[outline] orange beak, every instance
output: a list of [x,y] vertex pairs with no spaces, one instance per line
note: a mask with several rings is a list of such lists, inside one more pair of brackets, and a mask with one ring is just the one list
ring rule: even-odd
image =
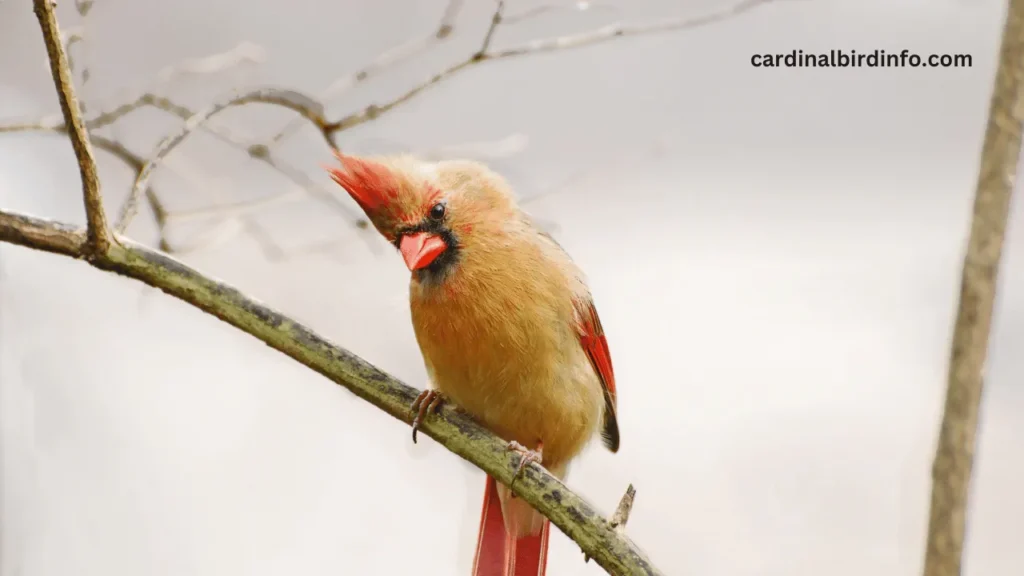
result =
[[403,237],[400,243],[400,251],[410,271],[414,271],[428,266],[442,253],[447,249],[447,245],[439,236],[425,232],[411,234]]

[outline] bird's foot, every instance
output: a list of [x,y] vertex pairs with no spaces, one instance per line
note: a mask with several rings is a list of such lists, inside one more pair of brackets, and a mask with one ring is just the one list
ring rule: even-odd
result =
[[[515,483],[520,476],[527,465],[532,462],[541,465],[543,461],[542,456],[543,446],[543,442],[538,442],[536,451],[530,450],[514,440],[509,442],[507,447],[509,451],[514,451],[520,454],[521,458],[509,487],[511,491]],[[515,497],[514,493],[512,496]]]
[[436,413],[445,399],[441,393],[431,389],[427,389],[420,393],[411,406],[411,410],[416,414],[412,422],[412,438],[415,444],[417,440],[417,431],[428,413],[432,412]]

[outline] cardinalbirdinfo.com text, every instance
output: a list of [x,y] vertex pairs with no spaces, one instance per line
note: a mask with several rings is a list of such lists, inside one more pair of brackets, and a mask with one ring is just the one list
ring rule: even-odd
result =
[[870,52],[831,50],[827,52],[805,52],[801,50],[793,50],[787,53],[775,53],[755,54],[751,56],[751,64],[755,67],[796,67],[819,68],[848,67],[911,67],[966,68],[973,66],[973,57],[968,54],[935,54],[921,55],[905,50],[898,52],[889,52],[877,49]]

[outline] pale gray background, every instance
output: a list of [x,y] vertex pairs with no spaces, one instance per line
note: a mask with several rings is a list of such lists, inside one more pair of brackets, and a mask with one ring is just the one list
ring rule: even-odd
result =
[[[587,271],[609,338],[620,383],[622,450],[613,456],[596,445],[573,468],[568,483],[609,512],[629,481],[639,489],[629,533],[668,574],[711,576],[910,575],[921,568],[930,474],[962,254],[1005,4],[994,0],[799,0],[772,4],[720,25],[475,67],[340,140],[350,151],[417,150],[523,134],[529,145],[515,156],[494,161],[524,196],[546,195],[530,205]],[[2,576],[468,574],[484,476],[428,439],[414,447],[405,426],[246,335],[156,291],[60,257],[2,245],[0,254],[0,420],[2,424]],[[276,84],[317,92],[385,49],[435,27],[444,1],[98,0],[87,27],[93,76],[84,93],[96,110],[150,85],[163,67],[250,41],[266,49],[267,63],[180,81],[159,90],[198,106],[234,87]],[[241,235],[183,257],[192,266],[232,282],[417,387],[426,381],[407,312],[407,270],[384,242],[342,223],[315,202],[302,201],[263,211],[261,221],[283,245],[335,242],[329,249],[268,263],[252,239]],[[1024,417],[1024,244],[1011,229],[992,346],[969,538],[966,575],[1013,576],[1024,570],[1021,519],[1024,515]],[[80,189],[69,143],[49,135],[0,136],[0,207],[82,223]],[[201,135],[174,155],[155,181],[177,210],[279,191],[288,181]],[[27,0],[0,3],[0,117],[29,117],[58,111],[37,24]],[[753,69],[749,55],[797,48],[970,53],[972,69]],[[450,42],[333,103],[332,116],[392,96],[475,49],[493,4],[469,1]],[[581,14],[566,10],[500,33],[496,46],[594,27],[613,20],[639,21],[719,10],[726,2],[648,0]],[[113,133],[144,154],[176,123],[153,110],[119,123]],[[602,573],[560,532],[552,541],[551,576]],[[291,116],[275,108],[253,107],[225,115],[224,120],[254,135],[268,134]],[[306,129],[287,147],[288,158],[325,183],[318,166],[330,157],[312,130]],[[131,174],[107,155],[99,156],[110,210],[120,205]],[[151,217],[142,212],[129,233],[152,242]],[[62,0],[59,14],[66,29],[77,23],[71,0]],[[538,4],[511,0],[510,12]]]

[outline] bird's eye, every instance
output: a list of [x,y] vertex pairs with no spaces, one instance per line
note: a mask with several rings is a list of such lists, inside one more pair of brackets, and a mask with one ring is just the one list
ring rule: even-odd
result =
[[444,203],[436,203],[431,209],[429,213],[430,218],[434,220],[441,220],[445,216],[446,210]]

